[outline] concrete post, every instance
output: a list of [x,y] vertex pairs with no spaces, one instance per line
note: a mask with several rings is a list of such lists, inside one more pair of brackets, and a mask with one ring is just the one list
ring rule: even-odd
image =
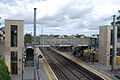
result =
[[36,8],[34,8],[34,47],[33,45],[34,51],[34,79],[36,80],[36,56],[35,58],[36,54]]
[[116,58],[114,57],[116,57],[116,53],[117,47],[116,48],[117,38],[117,29],[115,21],[116,16],[114,14],[113,17],[113,47],[112,58],[112,62],[111,71],[114,71],[114,67],[116,62]]

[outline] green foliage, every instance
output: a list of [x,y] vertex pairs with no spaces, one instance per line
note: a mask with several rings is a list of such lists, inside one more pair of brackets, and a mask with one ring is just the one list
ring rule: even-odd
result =
[[[61,35],[52,35],[52,37],[59,37]],[[68,37],[68,35],[63,35],[64,37]],[[51,38],[51,35],[50,36]]]
[[64,37],[68,37],[68,35],[64,35]]
[[117,18],[117,22],[116,23],[118,27],[117,37],[120,37],[120,14]]
[[52,37],[59,37],[59,35],[55,35]]
[[91,38],[93,37],[86,36],[83,38]]
[[10,74],[8,70],[8,68],[5,63],[3,59],[0,59],[0,80],[11,80]]
[[120,14],[117,18],[117,20],[120,20]]
[[79,38],[83,36],[86,37],[83,35],[76,34],[75,37]]
[[32,38],[33,38],[31,34],[25,34],[24,39],[25,39],[24,43],[25,41],[25,46],[33,44],[32,43]]
[[118,27],[117,37],[120,37],[120,27]]
[[76,34],[75,37],[77,37],[77,38],[81,36],[82,35]]
[[49,35],[49,37],[53,37],[53,35]]

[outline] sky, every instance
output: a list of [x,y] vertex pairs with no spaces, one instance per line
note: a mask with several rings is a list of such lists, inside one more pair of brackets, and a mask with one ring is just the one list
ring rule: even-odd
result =
[[37,8],[37,35],[41,35],[43,29],[43,34],[46,34],[51,35],[51,34],[55,35],[59,34],[60,35],[68,35],[83,34],[89,36],[93,35],[94,34],[98,34],[99,32],[99,26],[107,25],[111,25],[110,24],[112,20],[112,15],[118,15],[118,10],[120,10],[120,0],[0,0],[0,15],[1,19],[0,20],[1,24],[0,27],[3,27],[4,25],[5,19],[11,19],[20,20],[24,20],[24,34],[29,33],[33,34],[33,28],[34,12],[34,8]]

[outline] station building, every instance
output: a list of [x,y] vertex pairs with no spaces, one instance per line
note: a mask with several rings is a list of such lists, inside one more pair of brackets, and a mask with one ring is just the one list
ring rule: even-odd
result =
[[[99,63],[106,66],[111,65],[112,58],[112,54],[113,48],[112,50],[113,46],[113,26],[111,25],[107,25],[105,26],[100,26],[99,31]],[[115,27],[116,31],[115,35],[116,34],[115,40],[116,38],[116,44],[117,42],[117,27],[116,28]],[[116,47],[115,45],[116,50],[115,55],[115,61],[116,61],[117,45]],[[115,63],[117,62],[115,62],[113,62]]]
[[24,21],[22,20],[5,20],[5,53],[4,51],[5,62],[8,67],[9,70],[11,74],[21,74],[22,72],[22,56],[24,45],[24,33],[23,35],[24,28],[23,30],[24,26]]

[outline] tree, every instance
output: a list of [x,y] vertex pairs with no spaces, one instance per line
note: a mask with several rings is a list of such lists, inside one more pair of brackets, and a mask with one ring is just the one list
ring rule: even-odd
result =
[[10,74],[8,70],[8,68],[5,63],[3,59],[0,59],[0,80],[11,80]]
[[117,20],[116,24],[120,27],[120,14],[117,18]]
[[79,38],[81,36],[78,34],[76,34],[75,37]]
[[32,44],[32,39],[33,39],[32,35],[27,33],[26,35],[25,33],[24,39],[25,39],[24,43],[25,41],[25,46],[27,46]]
[[55,35],[52,37],[59,37],[59,35]]
[[64,35],[64,37],[68,37],[68,35]]
[[119,37],[120,39],[120,27],[118,27],[117,37]]

